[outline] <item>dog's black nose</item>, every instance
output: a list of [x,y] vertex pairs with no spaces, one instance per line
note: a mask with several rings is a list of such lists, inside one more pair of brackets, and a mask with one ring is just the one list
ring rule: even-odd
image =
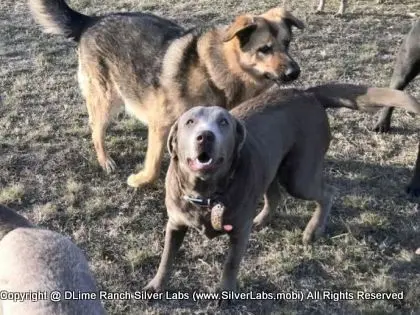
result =
[[209,131],[203,131],[198,135],[196,139],[199,144],[205,143],[208,142],[213,142],[215,140],[215,136],[213,132]]
[[299,77],[300,73],[300,68],[296,62],[292,62],[286,69],[285,73],[284,71],[284,76],[286,81],[291,81],[295,80]]

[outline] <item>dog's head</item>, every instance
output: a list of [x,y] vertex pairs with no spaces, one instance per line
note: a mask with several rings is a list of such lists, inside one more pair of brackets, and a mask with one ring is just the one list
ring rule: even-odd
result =
[[292,81],[298,78],[300,73],[300,69],[298,65],[289,54],[289,45],[292,39],[292,26],[301,29],[305,28],[303,22],[296,18],[289,12],[281,8],[274,8],[263,14],[257,16],[247,15],[241,15],[225,30],[224,41],[230,54],[235,58],[241,69],[259,81],[266,80],[271,80],[280,83]]
[[242,122],[233,117],[227,110],[217,106],[209,107],[198,106],[194,107],[183,114],[172,127],[169,136],[167,145],[172,158],[178,163],[181,171],[203,180],[217,180],[226,176],[230,169],[233,161],[237,158],[246,138],[246,129]]

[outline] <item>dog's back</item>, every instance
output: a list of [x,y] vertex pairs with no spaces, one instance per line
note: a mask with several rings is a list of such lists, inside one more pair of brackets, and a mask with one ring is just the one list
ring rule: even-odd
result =
[[[105,314],[99,299],[90,299],[80,300],[64,299],[66,292],[97,292],[95,282],[90,272],[88,264],[81,250],[67,238],[57,233],[32,227],[28,221],[10,209],[0,205],[0,269],[0,290],[8,293],[7,297],[0,302],[0,314],[5,315],[19,314],[32,315],[44,315]],[[55,301],[51,300],[53,291],[57,291],[56,296],[60,295],[60,299]]]

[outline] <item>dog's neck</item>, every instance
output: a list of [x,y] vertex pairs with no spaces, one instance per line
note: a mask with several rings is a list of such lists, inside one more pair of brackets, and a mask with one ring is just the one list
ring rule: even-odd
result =
[[188,172],[183,172],[181,168],[178,163],[174,164],[177,169],[176,173],[178,177],[177,182],[180,192],[180,196],[187,200],[190,199],[214,200],[213,199],[223,198],[233,178],[235,173],[236,163],[233,161],[227,173],[216,178],[203,179],[195,175]]
[[178,182],[183,196],[189,196],[195,198],[214,198],[214,196],[223,192],[224,186],[224,181],[216,179],[209,179],[204,180],[197,176],[191,175],[181,171],[182,172],[178,172],[179,176]]
[[261,82],[242,69],[239,63],[237,53],[234,47],[235,43],[233,41],[226,43],[222,40],[223,37],[224,27],[216,27],[203,35],[198,42],[198,53],[200,58],[203,62],[210,78],[210,79],[217,88],[222,91],[226,98],[226,107],[230,109],[247,99],[253,97],[273,84],[269,82]]

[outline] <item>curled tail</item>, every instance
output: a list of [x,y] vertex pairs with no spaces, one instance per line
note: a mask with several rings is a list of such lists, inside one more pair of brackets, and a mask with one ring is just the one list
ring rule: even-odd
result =
[[0,205],[0,242],[4,236],[11,231],[17,228],[22,227],[32,227],[31,223],[26,219],[11,209],[4,206]]
[[420,103],[412,96],[404,92],[388,88],[380,88],[349,84],[326,84],[307,89],[306,91],[314,94],[316,97],[325,108],[338,108],[343,107],[356,110],[371,111],[375,111],[383,107],[394,107],[401,108],[414,113],[420,114]]
[[66,4],[64,0],[28,0],[29,7],[37,23],[43,26],[46,33],[59,34],[63,35],[67,38],[70,38],[78,42],[83,31],[96,19],[93,17],[87,16],[73,10]]

